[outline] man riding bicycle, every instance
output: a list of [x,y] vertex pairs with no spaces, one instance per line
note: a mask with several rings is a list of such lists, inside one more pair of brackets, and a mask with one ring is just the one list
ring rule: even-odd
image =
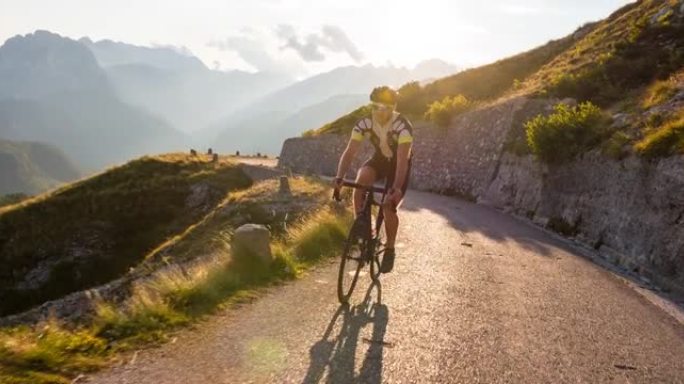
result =
[[[374,148],[374,154],[362,166],[357,172],[356,183],[366,186],[370,186],[379,180],[385,179],[389,190],[383,206],[383,211],[385,219],[386,243],[380,272],[387,273],[393,269],[396,237],[399,223],[397,209],[403,199],[408,183],[411,164],[413,135],[413,128],[410,122],[403,116],[395,111],[398,97],[397,92],[386,86],[374,88],[370,96],[372,111],[371,115],[360,119],[353,128],[349,142],[339,161],[337,175],[334,181],[334,188],[339,189],[342,185],[342,181],[358,151],[363,141],[369,139]],[[355,188],[353,196],[353,204],[355,216],[363,207],[363,191]]]

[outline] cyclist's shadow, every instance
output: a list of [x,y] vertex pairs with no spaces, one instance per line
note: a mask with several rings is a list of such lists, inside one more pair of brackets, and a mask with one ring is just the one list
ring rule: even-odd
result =
[[[328,373],[325,383],[348,383],[352,382],[375,383],[381,383],[383,350],[385,345],[384,337],[388,320],[388,309],[381,301],[381,285],[379,281],[370,286],[362,302],[350,308],[348,305],[341,305],[334,314],[321,339],[310,348],[310,366],[302,384],[320,383],[327,367]],[[372,336],[368,339],[364,338],[363,342],[369,344],[360,372],[356,378],[354,372],[356,352],[359,341],[360,331],[368,322],[373,324]],[[343,317],[338,336],[330,338],[332,332],[339,317]],[[371,303],[372,292],[377,288],[377,302]]]

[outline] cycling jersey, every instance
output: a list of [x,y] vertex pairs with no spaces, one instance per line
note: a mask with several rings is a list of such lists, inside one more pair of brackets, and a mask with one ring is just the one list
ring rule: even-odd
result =
[[382,125],[375,121],[370,117],[363,118],[357,122],[352,131],[351,139],[357,141],[361,142],[368,137],[376,152],[375,156],[381,155],[385,158],[390,159],[396,158],[397,149],[399,144],[409,143],[413,142],[413,128],[411,124],[407,119],[397,112],[393,112],[393,114],[386,124]]

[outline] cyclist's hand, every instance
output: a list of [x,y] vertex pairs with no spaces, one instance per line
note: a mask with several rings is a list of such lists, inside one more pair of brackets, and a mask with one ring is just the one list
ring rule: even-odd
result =
[[332,182],[333,186],[334,189],[339,190],[343,185],[343,178],[335,177]]
[[334,178],[332,182],[333,188],[333,200],[340,202],[341,200],[340,194],[340,190],[343,184],[343,179],[341,178],[336,178],[338,177]]

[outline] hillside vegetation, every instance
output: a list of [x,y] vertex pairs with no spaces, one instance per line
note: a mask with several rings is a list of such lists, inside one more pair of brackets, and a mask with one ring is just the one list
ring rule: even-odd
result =
[[168,239],[184,231],[199,220],[213,207],[225,198],[227,192],[249,187],[252,182],[239,167],[227,161],[214,164],[205,159],[180,155],[165,155],[157,157],[144,157],[90,178],[69,185],[48,194],[0,209],[0,264],[4,265],[0,273],[0,315],[16,312],[47,300],[56,298],[68,293],[106,282],[121,275],[144,259],[146,255]]
[[[446,108],[461,97],[474,105],[482,105],[499,98],[522,95],[530,97],[555,99],[572,98],[579,102],[590,102],[604,113],[610,115],[621,114],[620,122],[612,125],[609,120],[603,119],[604,126],[595,128],[602,132],[593,139],[572,144],[575,148],[571,153],[575,155],[592,148],[601,147],[607,154],[618,158],[634,153],[651,157],[682,153],[681,113],[684,96],[684,2],[675,0],[641,0],[623,7],[602,21],[585,25],[567,37],[553,41],[530,51],[481,67],[468,70],[423,86],[416,83],[409,83],[400,88],[398,110],[414,119],[428,119],[439,125],[446,125],[455,116],[468,110],[457,105],[452,109]],[[363,107],[305,135],[312,136],[325,133],[348,134],[357,118],[368,113],[367,107]],[[511,138],[515,143],[509,146],[521,154],[533,152],[524,136]],[[549,147],[536,149],[550,153],[564,143],[545,140]],[[562,124],[553,128],[560,132],[576,129]],[[546,137],[572,137],[571,133]],[[425,113],[432,110],[440,113]],[[574,156],[563,156],[570,160]]]
[[[181,155],[166,155],[161,157],[141,159],[64,189],[93,193],[100,190],[117,201],[111,205],[123,208],[124,196],[110,193],[113,188],[124,190],[136,189],[147,194],[163,193],[163,187],[176,190],[173,195],[180,194],[189,178],[191,186],[203,185],[224,186],[215,190],[215,197],[200,199],[191,193],[183,202],[169,196],[163,197],[169,209],[174,210],[174,205],[198,207],[199,202],[206,203],[199,214],[186,209],[186,214],[195,218],[181,218],[176,210],[173,218],[159,216],[158,225],[182,227],[188,222],[193,222],[175,235],[169,237],[155,236],[157,246],[146,253],[140,246],[135,271],[127,273],[138,275],[123,291],[105,300],[94,295],[92,314],[75,322],[63,323],[54,318],[33,326],[14,326],[0,329],[0,383],[69,383],[81,373],[96,370],[119,359],[119,353],[168,340],[175,330],[199,320],[220,308],[254,298],[259,288],[299,276],[301,272],[322,258],[333,255],[340,249],[351,220],[349,212],[329,205],[328,183],[308,178],[290,178],[291,195],[279,194],[277,178],[253,183],[245,179],[239,166],[226,161],[214,165],[198,158]],[[233,229],[246,222],[264,224],[270,228],[272,236],[273,263],[267,265],[260,260],[229,246]],[[60,198],[60,191],[7,209],[4,214],[15,212],[19,215],[27,215],[23,211],[41,201],[55,206]],[[158,209],[148,201],[141,200],[135,211],[143,217],[159,213]],[[134,174],[139,179],[157,179],[144,183],[139,188],[121,187],[120,181]],[[94,271],[79,267],[71,271],[77,276]],[[125,197],[143,199],[130,193]],[[86,217],[92,215],[82,211],[80,215]],[[152,273],[135,273],[153,269]]]

